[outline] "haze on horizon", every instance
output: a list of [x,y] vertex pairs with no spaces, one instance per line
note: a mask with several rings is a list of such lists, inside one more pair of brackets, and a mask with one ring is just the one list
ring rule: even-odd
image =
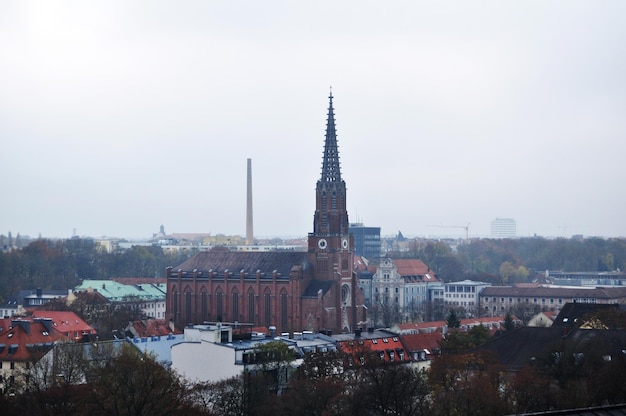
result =
[[168,233],[198,232],[245,235],[246,159],[252,158],[255,236],[305,236],[312,230],[316,179],[320,173],[330,85],[333,90],[342,175],[347,184],[350,221],[381,227],[383,235],[465,235],[465,230],[441,227],[470,225],[469,236],[488,236],[495,217],[516,219],[518,236],[626,236],[624,170],[626,126],[626,4],[622,1],[521,1],[373,2],[346,2],[150,1],[67,2],[4,2],[0,4],[0,161],[4,174],[1,190],[0,234],[58,237],[77,235],[149,238],[163,224]]

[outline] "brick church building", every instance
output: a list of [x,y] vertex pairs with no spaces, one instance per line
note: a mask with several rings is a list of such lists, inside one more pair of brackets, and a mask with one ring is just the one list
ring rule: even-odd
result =
[[235,322],[257,326],[275,326],[278,332],[330,330],[336,332],[350,332],[367,322],[366,310],[354,267],[354,240],[350,234],[346,200],[346,185],[341,176],[332,93],[329,98],[329,105],[321,175],[316,186],[313,232],[308,235],[308,252],[233,252],[224,247],[217,247],[210,251],[197,254],[177,267],[167,269],[167,317],[181,327],[189,323],[216,322]]

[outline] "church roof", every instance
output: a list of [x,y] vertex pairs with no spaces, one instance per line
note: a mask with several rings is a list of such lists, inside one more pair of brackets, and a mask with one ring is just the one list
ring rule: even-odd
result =
[[236,275],[242,272],[254,275],[259,271],[270,277],[275,270],[281,277],[288,278],[293,267],[298,266],[305,270],[310,268],[306,252],[234,252],[226,250],[214,250],[206,252],[200,252],[173,269],[175,270],[190,271],[197,270],[203,272],[213,271],[218,275],[222,275],[226,270]]

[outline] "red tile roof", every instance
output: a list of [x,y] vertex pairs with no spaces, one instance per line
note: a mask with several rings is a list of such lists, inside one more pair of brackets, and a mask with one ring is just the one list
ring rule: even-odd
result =
[[432,358],[440,348],[440,343],[443,338],[442,332],[434,332],[432,333],[423,333],[402,335],[401,339],[405,346],[406,350],[410,353],[425,351],[426,353],[426,358]]
[[162,336],[172,334],[179,334],[182,332],[174,328],[174,331],[170,326],[170,321],[163,319],[150,319],[148,320],[141,320],[133,321],[131,324],[138,337]]
[[0,333],[0,361],[28,361],[38,358],[44,354],[52,347],[53,343],[59,340],[69,340],[64,334],[54,328],[51,320],[41,319],[36,318],[32,320],[22,319],[15,319],[11,320],[11,325],[7,327],[6,319],[3,320],[2,325],[3,329]]
[[338,343],[339,348],[347,355],[348,366],[356,365],[359,366],[364,364],[368,356],[387,363],[395,362],[399,363],[404,362],[409,362],[410,358],[404,346],[398,337],[393,336],[378,338],[355,338],[354,340],[342,341]]
[[47,311],[39,310],[32,313],[32,318],[45,318],[51,320],[54,328],[73,340],[78,341],[82,340],[85,335],[89,335],[96,334],[96,330],[79,317],[74,312],[68,311]]
[[[402,334],[414,334],[418,333],[441,332],[447,325],[447,321],[441,320],[442,321],[437,321],[414,323],[410,323],[398,324],[393,327],[397,329],[396,332]],[[503,317],[482,317],[478,318],[469,318],[460,320],[460,325],[461,329],[469,329],[474,326],[478,325],[482,325],[486,327],[492,327],[492,329],[498,329],[503,325],[505,318]],[[517,319],[514,316],[513,319]]]
[[423,276],[429,274],[431,278],[435,279],[434,272],[424,263],[420,260],[416,259],[394,259],[393,263],[397,268],[398,273],[402,276]]

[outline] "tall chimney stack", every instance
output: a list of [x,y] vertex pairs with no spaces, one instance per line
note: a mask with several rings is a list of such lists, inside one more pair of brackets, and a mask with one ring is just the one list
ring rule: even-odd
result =
[[254,245],[253,228],[253,215],[252,192],[252,181],[251,160],[249,157],[247,160],[247,199],[246,222],[246,245]]

